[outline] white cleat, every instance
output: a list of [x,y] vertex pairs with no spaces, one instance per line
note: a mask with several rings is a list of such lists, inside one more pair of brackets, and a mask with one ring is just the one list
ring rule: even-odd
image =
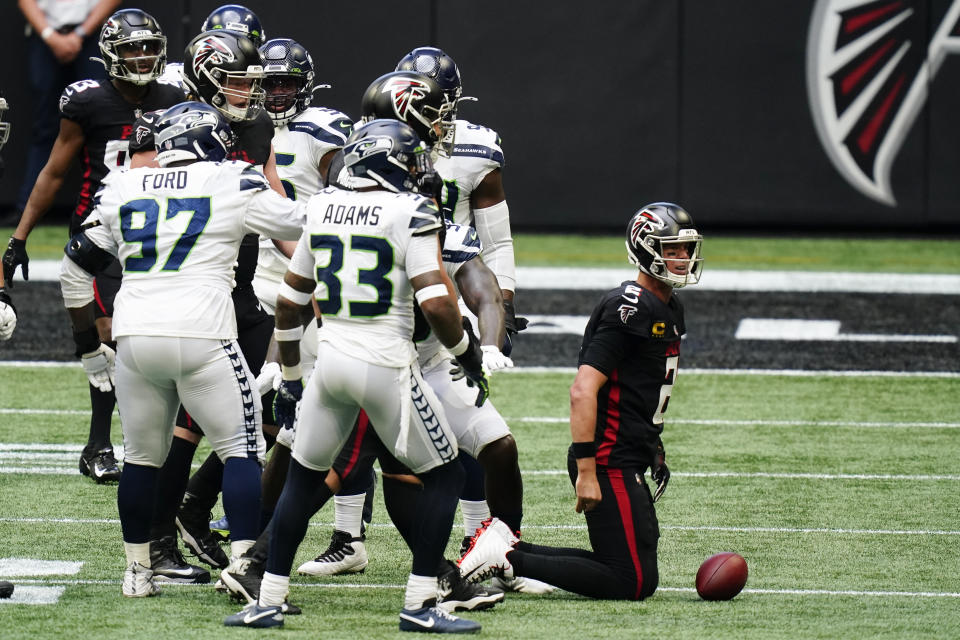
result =
[[552,593],[555,589],[553,586],[541,581],[526,577],[515,576],[511,578],[494,577],[491,581],[492,586],[508,591],[538,595],[544,595]]
[[507,553],[513,550],[514,546],[519,540],[505,523],[497,518],[493,518],[484,524],[474,537],[470,547],[462,557],[458,563],[462,577],[470,582],[480,582],[494,576],[502,576],[509,579],[514,577],[512,566],[506,557]]
[[368,563],[367,555],[364,543],[361,538],[351,538],[348,533],[341,531],[334,531],[329,547],[325,552],[314,559],[303,564],[298,568],[298,573],[302,575],[319,576],[327,576],[357,573],[363,573]]
[[159,594],[160,590],[153,579],[153,574],[152,570],[134,561],[128,565],[124,573],[122,584],[122,592],[125,597],[151,597]]

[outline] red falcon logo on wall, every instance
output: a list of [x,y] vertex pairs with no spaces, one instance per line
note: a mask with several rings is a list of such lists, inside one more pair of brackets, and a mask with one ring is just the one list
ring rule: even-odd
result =
[[404,78],[393,78],[384,85],[382,92],[391,94],[391,100],[396,116],[401,120],[406,121],[407,114],[412,105],[415,101],[420,100],[429,95],[429,88],[427,84],[416,79]]
[[201,76],[201,70],[209,59],[215,65],[221,64],[234,61],[235,57],[232,51],[216,36],[210,36],[197,43],[192,63],[195,78]]
[[807,79],[810,108],[819,137],[833,164],[850,184],[869,197],[891,206],[897,205],[890,181],[892,164],[927,97],[930,84],[947,54],[960,52],[960,0],[952,0],[932,38],[928,37],[929,3],[921,0],[817,0],[810,24],[807,53]]

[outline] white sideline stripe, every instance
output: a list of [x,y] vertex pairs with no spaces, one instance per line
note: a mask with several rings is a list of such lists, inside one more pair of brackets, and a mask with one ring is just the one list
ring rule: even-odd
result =
[[[960,428],[960,423],[952,422],[868,422],[846,421],[813,421],[791,420],[735,420],[713,419],[690,419],[674,418],[668,420],[670,424],[691,424],[709,426],[801,426],[824,427],[853,427],[876,428],[944,428],[951,429]],[[535,417],[521,417],[503,418],[508,422],[535,423],[569,423],[569,417]]]
[[[837,480],[876,480],[880,481],[895,480],[908,482],[915,481],[953,481],[960,480],[960,475],[953,474],[925,475],[863,474],[824,474],[765,472],[693,472],[671,471],[671,477],[706,478],[759,478],[784,479]],[[567,476],[568,472],[564,470],[521,470],[524,476]]]
[[76,575],[85,563],[69,561],[53,561],[25,558],[0,558],[0,577],[24,576],[59,575]]
[[[756,369],[735,369],[681,368],[681,375],[745,375],[799,377],[883,377],[960,378],[960,371],[916,371],[834,370]],[[576,367],[518,366],[496,372],[493,376],[525,374],[562,374],[572,376],[576,374]],[[50,368],[67,367],[80,368],[80,363],[61,361],[22,361],[0,360],[0,367],[33,367]],[[0,409],[0,413],[16,413],[20,411],[16,409]]]
[[738,340],[810,341],[896,342],[914,342],[955,343],[959,340],[956,335],[864,334],[841,333],[841,322],[836,320],[783,319],[770,318],[741,318],[734,336]]
[[15,585],[14,593],[10,598],[4,599],[0,599],[0,605],[14,604],[41,605],[48,605],[57,603],[65,590],[65,586],[24,586],[19,580]]

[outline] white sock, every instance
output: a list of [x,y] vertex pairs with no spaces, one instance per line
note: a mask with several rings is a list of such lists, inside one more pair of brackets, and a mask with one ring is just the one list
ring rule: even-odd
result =
[[465,536],[472,537],[485,519],[489,519],[491,516],[486,500],[475,501],[459,500],[464,522],[464,528]]
[[255,542],[254,540],[231,540],[230,546],[231,552],[231,556],[238,558],[253,546]]
[[149,542],[145,543],[133,543],[123,542],[127,564],[136,562],[147,568],[151,568],[150,553],[150,547]]
[[286,599],[289,589],[289,576],[282,576],[265,572],[260,585],[259,605],[262,607],[267,606],[281,606]]
[[335,507],[335,529],[349,533],[353,539],[361,537],[362,516],[366,493],[344,496],[337,495],[334,497]]
[[[405,593],[404,604],[404,608],[410,610],[423,608],[426,601],[430,599],[437,599],[438,582],[436,576],[418,576],[411,573],[408,579]],[[261,586],[261,595],[263,592],[263,586]]]

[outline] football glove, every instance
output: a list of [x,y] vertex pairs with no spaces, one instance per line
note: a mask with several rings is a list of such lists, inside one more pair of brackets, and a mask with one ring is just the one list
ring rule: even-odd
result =
[[486,345],[481,346],[482,358],[482,365],[484,370],[488,375],[500,370],[508,368],[512,368],[514,364],[510,358],[506,356],[494,345]]
[[455,357],[457,362],[462,368],[467,379],[468,386],[472,387],[476,386],[479,391],[474,406],[481,407],[489,396],[489,385],[484,373],[482,353],[478,340],[472,330],[472,326],[468,318],[463,318],[463,326],[469,340],[469,344],[465,352]]
[[20,264],[24,281],[28,281],[29,265],[29,259],[26,249],[26,241],[10,237],[7,248],[2,258],[4,277],[7,285],[12,289],[14,288],[13,281],[13,277],[16,271],[16,267]]
[[263,365],[260,373],[256,379],[259,393],[262,397],[272,390],[277,390],[282,379],[281,369],[279,363],[273,362],[268,362]]
[[453,381],[457,381],[465,377],[465,373],[462,367],[456,359],[451,359],[449,362],[452,368],[449,371],[449,375],[450,374]]
[[651,470],[651,477],[657,486],[653,496],[653,502],[655,502],[661,497],[665,490],[669,481],[670,476],[670,472],[665,462],[665,453],[662,440],[658,439],[656,456],[654,464]]
[[521,331],[526,329],[529,323],[527,318],[516,316],[515,309],[513,301],[503,300],[504,314],[504,324],[506,331],[503,346],[501,350],[503,354],[509,357],[512,352],[512,336]]
[[302,397],[303,391],[303,384],[302,380],[282,380],[278,388],[274,401],[274,412],[277,425],[282,429],[292,429],[296,418],[297,406]]
[[96,350],[81,354],[81,363],[91,385],[103,392],[108,392],[114,389],[115,371],[115,351],[108,346],[101,343]]
[[0,341],[10,339],[17,324],[17,313],[10,297],[3,288],[0,288]]

